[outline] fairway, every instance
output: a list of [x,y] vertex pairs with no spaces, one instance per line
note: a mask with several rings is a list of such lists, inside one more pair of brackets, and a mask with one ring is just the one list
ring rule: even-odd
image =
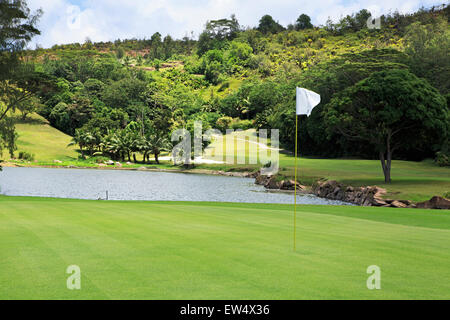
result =
[[[436,211],[363,207],[299,206],[297,225],[297,252],[292,251],[292,205],[165,202],[118,202],[0,197],[0,299],[450,299],[450,211]],[[66,267],[77,264],[81,269],[81,290],[67,290],[66,285]],[[367,290],[367,266],[376,265],[381,268],[381,290]]]

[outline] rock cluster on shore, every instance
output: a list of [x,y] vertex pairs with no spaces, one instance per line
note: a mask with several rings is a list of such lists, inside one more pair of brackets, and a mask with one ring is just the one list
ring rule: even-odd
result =
[[[396,208],[418,208],[441,209],[450,209],[450,200],[440,197],[434,197],[430,200],[422,203],[415,204],[408,200],[402,200],[384,199],[383,197],[386,193],[385,189],[376,186],[358,187],[347,186],[334,180],[328,181],[320,181],[312,186],[311,193],[319,197],[324,198],[352,203],[362,206],[395,207]],[[276,176],[265,176],[257,172],[245,175],[247,177],[255,178],[255,184],[262,185],[267,189],[288,190],[294,190],[295,183],[297,183],[297,189],[304,193],[308,188],[293,180],[282,180]]]
[[363,206],[377,206],[381,207],[412,208],[416,206],[411,201],[407,200],[397,200],[383,199],[382,196],[386,194],[386,190],[377,186],[357,187],[346,186],[336,181],[332,180],[330,181],[318,182],[313,187],[313,193],[318,196],[324,198],[343,201],[352,203]]
[[425,202],[417,203],[416,206],[417,208],[434,209],[450,209],[450,200],[442,197],[436,196]]
[[295,188],[295,184],[297,184],[297,189],[300,190],[304,190],[307,188],[306,187],[293,180],[281,180],[279,179],[275,176],[268,176],[257,174],[255,177],[255,184],[262,185],[268,189],[275,190],[294,190]]

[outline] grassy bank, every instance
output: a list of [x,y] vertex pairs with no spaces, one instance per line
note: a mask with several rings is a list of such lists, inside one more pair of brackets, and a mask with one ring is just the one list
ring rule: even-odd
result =
[[[36,160],[51,162],[56,159],[63,161],[72,161],[77,159],[78,153],[75,151],[76,147],[67,147],[71,140],[71,137],[54,128],[48,124],[48,121],[36,114],[29,115],[25,121],[20,119],[18,113],[16,116],[16,129],[19,136],[17,143],[18,148],[16,152],[16,157],[20,151],[24,151],[33,154]],[[4,150],[4,156],[8,155],[7,154],[6,150]]]
[[[309,299],[450,299],[450,288],[447,280],[450,276],[450,216],[448,212],[403,209],[320,206],[299,206],[297,229],[297,252],[292,251],[292,206],[281,205],[206,203],[115,202],[0,197],[0,299]],[[66,287],[66,268],[70,265],[80,265],[82,277],[82,290],[69,291]],[[382,290],[368,290],[366,268],[374,264],[381,268]]]

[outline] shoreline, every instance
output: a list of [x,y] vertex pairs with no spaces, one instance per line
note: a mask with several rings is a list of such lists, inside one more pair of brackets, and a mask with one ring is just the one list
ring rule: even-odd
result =
[[[3,162],[0,166],[12,168],[36,168],[59,169],[76,169],[109,170],[113,171],[118,170],[134,171],[153,172],[179,173],[182,174],[198,174],[219,176],[244,178],[253,179],[255,184],[258,184],[256,177],[259,175],[259,171],[255,173],[255,172],[244,171],[240,172],[227,172],[222,170],[204,169],[198,169],[194,168],[190,169],[178,168],[150,168],[143,165],[141,167],[113,166],[86,166],[64,165],[59,164],[51,165],[40,165],[20,164],[9,162]],[[316,196],[313,191],[311,186],[303,186],[297,190],[297,194],[311,195]],[[279,193],[285,193],[294,194],[294,190],[272,189],[265,186],[266,192]]]
[[[382,196],[386,193],[385,189],[374,186],[357,187],[347,186],[333,180],[319,181],[310,186],[300,185],[297,181],[297,193],[299,194],[316,196],[324,199],[341,201],[360,206],[390,207],[401,208],[416,208],[425,207],[431,209],[447,209],[450,200],[440,197],[434,197],[427,201],[419,203],[414,203],[408,200],[386,199]],[[33,168],[64,169],[81,169],[104,170],[124,170],[133,171],[156,172],[178,173],[185,174],[198,174],[246,178],[253,178],[255,184],[263,185],[267,192],[280,193],[294,193],[293,186],[294,180],[288,180],[276,181],[276,176],[269,177],[260,175],[260,171],[255,172],[245,171],[228,171],[208,169],[184,168],[170,168],[146,167],[145,165],[130,167],[126,165],[118,166],[117,165],[89,166],[65,165],[57,163],[53,165],[33,165],[29,163],[20,164],[12,162],[2,162],[0,165],[4,167]],[[443,207],[436,206],[437,202],[444,203]],[[283,187],[285,183],[289,184],[288,188]]]
[[250,172],[226,172],[221,170],[203,169],[198,169],[194,168],[190,169],[178,168],[180,169],[174,168],[173,169],[167,168],[159,168],[145,167],[144,163],[141,167],[117,166],[87,166],[65,165],[56,164],[54,165],[29,165],[25,164],[23,165],[15,163],[8,162],[4,162],[0,164],[2,167],[19,168],[38,168],[61,169],[81,169],[104,170],[118,170],[141,171],[164,172],[176,173],[197,174],[202,174],[217,175],[238,177],[249,178]]

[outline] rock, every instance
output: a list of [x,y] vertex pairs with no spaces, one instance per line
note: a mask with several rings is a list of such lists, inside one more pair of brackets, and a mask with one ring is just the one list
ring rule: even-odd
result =
[[132,165],[132,163],[130,162],[126,162],[127,165]]
[[98,164],[99,167],[106,167],[107,165],[103,163]]
[[267,182],[265,185],[266,188],[269,189],[280,189],[281,182],[277,180],[275,176],[272,176]]
[[63,162],[59,160],[55,160],[52,162],[61,164]]
[[120,162],[116,162],[115,165],[119,167],[122,167],[122,164]]
[[387,202],[383,200],[378,198],[374,198],[372,202],[372,205],[375,206],[389,206],[391,205],[387,203]]
[[247,173],[246,177],[251,178],[255,178],[260,175],[260,172],[259,171],[255,171],[257,172]]
[[114,161],[110,160],[105,163],[107,165],[114,165]]
[[293,180],[284,180],[280,182],[280,189],[285,190],[295,190],[295,187],[296,185],[298,190],[303,190],[306,188]]
[[268,182],[269,178],[268,176],[260,175],[258,175],[255,179],[255,184],[261,185],[265,185]]
[[434,209],[450,209],[450,200],[442,197],[436,196],[434,198],[433,196],[430,200],[423,202],[415,204],[417,208]]
[[407,206],[408,206],[412,204],[412,202],[408,200],[397,200],[400,202],[406,205]]
[[390,205],[391,207],[400,208],[405,208],[408,206],[402,202],[398,201],[399,200],[395,200],[393,201],[392,201]]

